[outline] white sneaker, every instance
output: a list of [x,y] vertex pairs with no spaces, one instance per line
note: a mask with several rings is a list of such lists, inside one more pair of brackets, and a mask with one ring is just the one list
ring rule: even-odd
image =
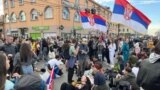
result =
[[56,78],[60,78],[62,76],[60,76],[56,74]]

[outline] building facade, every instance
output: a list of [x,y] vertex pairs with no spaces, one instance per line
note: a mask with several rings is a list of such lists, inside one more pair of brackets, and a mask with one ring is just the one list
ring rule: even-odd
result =
[[86,8],[92,9],[92,8],[96,9],[97,14],[101,15],[102,17],[106,19],[107,23],[111,18],[111,12],[109,8],[105,8],[101,6],[92,0],[3,0],[4,12],[4,29],[5,33],[7,33],[11,34],[15,36],[22,36],[27,37],[29,36],[35,39],[39,37],[59,36],[60,35],[64,38],[68,38],[72,36],[73,32],[73,30],[76,30],[76,35],[77,37],[88,36],[86,35],[91,34],[95,31],[86,30],[83,30],[80,20],[80,16],[77,10],[83,10]]
[[118,35],[122,37],[129,36],[127,37],[133,36],[140,35],[142,34],[138,33],[130,28],[124,25],[115,23],[109,23],[109,34],[112,36],[117,36]]

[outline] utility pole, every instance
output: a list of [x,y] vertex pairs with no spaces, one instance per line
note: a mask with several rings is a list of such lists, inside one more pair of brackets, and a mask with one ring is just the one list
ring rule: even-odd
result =
[[[10,35],[11,33],[11,28],[12,30],[11,25],[11,17],[9,7],[9,1],[7,2],[8,4],[8,9],[7,10],[8,14],[9,18],[8,16],[9,24],[8,23],[9,27],[9,31],[8,29]],[[8,32],[7,33],[8,35]]]
[[118,37],[119,39],[120,28],[120,24],[118,24]]

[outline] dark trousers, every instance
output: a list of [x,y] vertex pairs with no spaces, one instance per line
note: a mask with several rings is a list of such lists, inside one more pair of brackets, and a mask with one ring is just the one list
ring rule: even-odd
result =
[[74,67],[72,68],[68,68],[68,83],[72,83],[72,79],[74,74]]
[[110,64],[109,51],[108,49],[107,49],[103,51],[102,54],[102,59],[104,62],[104,57],[106,57],[108,63]]
[[89,56],[91,61],[93,57],[94,57],[98,58],[97,51],[97,50],[90,49],[89,52]]

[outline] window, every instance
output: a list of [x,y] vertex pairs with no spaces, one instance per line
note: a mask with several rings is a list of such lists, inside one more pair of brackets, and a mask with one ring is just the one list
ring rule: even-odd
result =
[[37,10],[33,9],[31,11],[31,20],[38,20],[38,14]]
[[26,21],[26,16],[24,12],[22,11],[21,10],[19,17],[20,21]]
[[11,16],[11,22],[16,22],[17,20],[16,14],[14,13],[12,13]]
[[31,0],[31,3],[35,3],[37,1],[35,0]]
[[15,5],[14,0],[10,0],[11,6],[12,7],[16,6]]
[[125,29],[123,29],[123,32],[125,32]]
[[79,22],[80,20],[80,16],[78,12],[76,12],[74,16],[74,21],[75,21]]
[[70,13],[68,8],[66,6],[65,8],[64,6],[62,15],[63,19],[69,19],[70,17]]
[[45,12],[45,18],[49,19],[47,18],[53,18],[53,9],[50,7],[48,7],[46,8],[44,14]]
[[24,4],[24,0],[19,0],[19,5],[23,5]]
[[4,7],[5,9],[8,8],[8,0],[5,0],[4,3]]
[[129,29],[127,29],[127,32],[129,32]]
[[9,15],[7,13],[5,17],[5,22],[8,23],[9,23]]

